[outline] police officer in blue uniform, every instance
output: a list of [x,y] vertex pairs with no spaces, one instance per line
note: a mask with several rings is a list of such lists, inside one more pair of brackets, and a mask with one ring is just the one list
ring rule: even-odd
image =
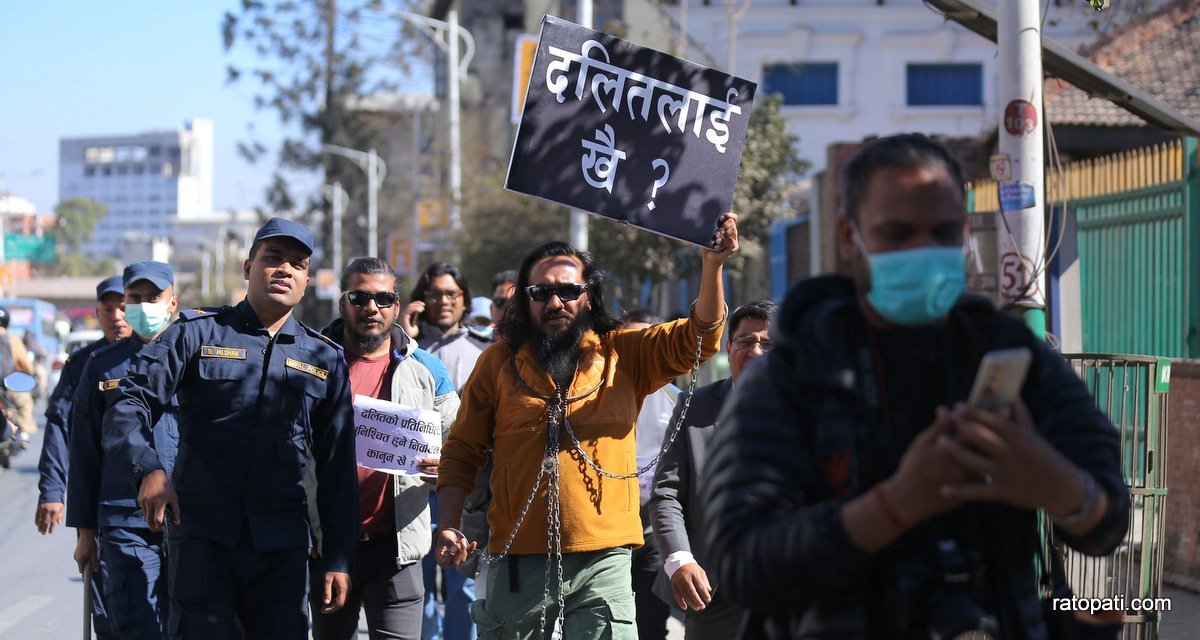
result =
[[[69,420],[74,393],[91,353],[130,335],[130,328],[124,319],[123,275],[115,275],[101,281],[96,288],[96,317],[104,337],[73,352],[64,365],[59,380],[48,401],[45,416],[45,435],[39,461],[39,497],[35,517],[35,525],[41,534],[53,533],[56,526],[63,521],[69,461],[68,442],[71,429]],[[92,625],[98,639],[103,640],[117,637],[111,631],[103,605],[103,591],[101,574],[94,571],[92,583]]]
[[[143,347],[166,329],[179,304],[174,294],[172,267],[162,262],[144,261],[131,264],[123,272],[126,319],[135,334],[92,353],[81,377],[72,405],[67,525],[79,529],[75,555],[81,574],[89,564],[103,575],[103,599],[111,630],[124,640],[159,640],[165,636],[168,606],[167,577],[162,533],[151,531],[136,500],[138,492],[114,457],[107,455],[102,446],[101,431],[103,414],[134,359]],[[155,448],[168,474],[172,470],[178,440],[177,407],[173,397],[154,428]]]
[[[325,566],[323,612],[341,609],[349,584],[348,570],[358,527],[357,479],[349,385],[341,349],[291,316],[307,285],[313,234],[303,225],[275,217],[258,230],[243,269],[248,282],[246,299],[238,305],[211,310],[185,310],[171,327],[137,354],[131,373],[117,385],[119,390],[103,421],[103,447],[116,455],[139,490],[138,501],[152,530],[167,529],[170,593],[169,638],[209,639],[307,638],[306,565],[314,531]],[[179,396],[179,453],[170,480],[155,448],[151,429],[168,406],[172,395]],[[309,495],[314,499],[320,526],[310,520]],[[311,492],[305,489],[306,472],[316,480]]]

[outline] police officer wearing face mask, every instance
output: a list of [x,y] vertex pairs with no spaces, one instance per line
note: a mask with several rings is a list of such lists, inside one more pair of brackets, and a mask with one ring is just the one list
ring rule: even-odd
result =
[[[947,150],[923,136],[912,134],[883,138],[866,146],[846,165],[842,214],[836,229],[838,249],[853,276],[821,276],[793,286],[770,329],[774,349],[747,368],[722,412],[700,501],[707,507],[706,544],[724,594],[751,609],[750,636],[766,638],[865,638],[994,637],[1040,639],[1065,636],[1057,625],[1075,622],[1042,609],[1038,585],[1066,588],[1065,582],[1034,571],[1041,552],[1036,509],[1043,509],[1053,520],[1055,538],[1088,555],[1109,554],[1125,535],[1130,499],[1121,474],[1118,434],[1070,367],[1017,319],[1000,313],[985,298],[964,294],[966,225],[963,173]],[[964,405],[981,358],[989,350],[1026,347],[1034,356],[1019,399],[1004,411],[992,412]]]
[[[110,629],[123,639],[157,639],[165,636],[168,605],[167,576],[162,532],[152,532],[137,503],[137,488],[128,481],[126,473],[103,447],[101,433],[103,415],[137,354],[169,325],[178,305],[173,286],[173,268],[165,263],[144,260],[127,266],[123,275],[125,318],[135,334],[90,354],[72,403],[68,496],[67,525],[78,529],[75,559],[82,574],[88,565],[103,575],[103,599]],[[178,408],[172,397],[153,430],[155,450],[168,473],[173,466],[178,440]]]
[[[324,579],[314,579],[323,613],[342,608],[349,585],[348,570],[358,528],[357,480],[350,390],[341,349],[291,315],[306,291],[313,238],[310,230],[298,223],[275,217],[257,231],[242,273],[248,282],[246,300],[232,307],[182,311],[178,320],[138,354],[128,376],[121,380],[103,423],[103,443],[139,491],[137,500],[152,530],[167,529],[170,596],[169,638],[307,639],[306,567],[314,534],[324,566]],[[151,428],[168,408],[173,395],[179,402],[179,453],[169,480]]]

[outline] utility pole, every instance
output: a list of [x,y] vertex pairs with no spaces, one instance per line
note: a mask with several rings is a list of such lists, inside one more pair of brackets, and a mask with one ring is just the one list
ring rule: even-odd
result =
[[999,155],[991,162],[999,183],[1002,221],[998,221],[1000,287],[1003,301],[1015,303],[1032,332],[1040,338],[1045,335],[1045,320],[1044,139],[1044,127],[1041,20],[1038,0],[1005,0],[998,3],[998,97],[1003,107],[1000,114]]
[[[342,187],[340,182],[336,181],[326,189],[331,202],[332,224],[332,266],[335,279],[339,278],[343,264],[342,222],[346,205],[348,201],[348,195]],[[335,296],[332,301],[332,317],[336,319],[339,315],[339,296]],[[376,253],[371,253],[370,256],[376,256]]]
[[[572,210],[570,217],[570,244],[580,251],[588,251],[589,239],[587,214],[580,210]],[[579,0],[577,16],[578,23],[585,28],[593,28],[594,17],[592,0]]]

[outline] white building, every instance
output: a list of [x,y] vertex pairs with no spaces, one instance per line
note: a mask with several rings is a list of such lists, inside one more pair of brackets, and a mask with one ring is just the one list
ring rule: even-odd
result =
[[176,221],[207,218],[212,212],[213,176],[213,122],[207,119],[195,118],[180,129],[148,132],[136,134],[60,139],[59,202],[76,197],[85,197],[107,205],[108,216],[97,225],[93,241],[83,247],[88,254],[110,256],[123,260],[122,250],[127,233],[134,237],[170,238]]
[[[799,141],[799,153],[817,172],[824,168],[826,147],[833,142],[855,142],[869,136],[908,131],[951,136],[977,136],[997,128],[996,45],[948,20],[919,0],[736,0],[734,9],[750,5],[740,20],[724,0],[681,0],[674,11],[677,23],[689,33],[683,57],[699,61],[709,59],[741,76],[759,83],[759,95],[778,92],[784,95],[784,113]],[[1056,0],[1047,3],[1044,34],[1071,48],[1095,39],[1097,14],[1082,0]]]

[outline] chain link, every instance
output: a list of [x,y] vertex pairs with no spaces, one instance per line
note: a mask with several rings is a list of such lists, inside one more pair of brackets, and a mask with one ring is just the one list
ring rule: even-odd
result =
[[574,448],[588,465],[600,475],[614,479],[623,480],[630,479],[641,476],[656,466],[682,430],[698,378],[698,371],[701,363],[703,342],[703,335],[697,337],[697,347],[695,357],[691,371],[688,389],[684,397],[684,406],[676,423],[672,426],[670,436],[655,457],[644,466],[630,474],[615,474],[604,469],[591,459],[574,433],[569,421],[564,418],[563,422]]
[[[643,475],[656,466],[682,430],[698,380],[698,373],[702,358],[703,336],[699,334],[687,391],[684,396],[684,405],[668,439],[652,461],[630,474],[615,474],[600,467],[586,452],[574,432],[567,417],[568,406],[574,399],[567,396],[568,391],[557,387],[553,398],[534,393],[548,402],[547,417],[547,440],[544,459],[533,488],[514,524],[502,550],[494,556],[486,552],[486,544],[477,548],[476,553],[490,565],[495,566],[508,556],[517,534],[528,514],[544,481],[547,489],[547,559],[539,628],[544,637],[546,627],[551,585],[556,583],[555,603],[557,607],[550,638],[561,638],[565,617],[565,601],[562,556],[560,481],[560,466],[559,457],[563,430],[569,436],[573,447],[587,464],[600,475],[614,479],[625,480]],[[524,385],[518,373],[517,379]]]

